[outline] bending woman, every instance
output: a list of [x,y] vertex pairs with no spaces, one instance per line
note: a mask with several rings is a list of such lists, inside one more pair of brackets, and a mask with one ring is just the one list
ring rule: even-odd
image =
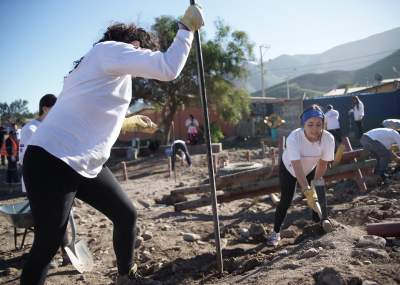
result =
[[[268,238],[267,242],[269,245],[278,246],[280,239],[280,231],[295,192],[297,182],[307,199],[307,203],[313,210],[313,220],[320,221],[327,232],[332,226],[328,219],[326,204],[325,191],[319,191],[317,201],[317,194],[310,180],[321,180],[327,169],[328,162],[334,160],[334,137],[327,131],[323,130],[324,122],[324,114],[319,106],[313,105],[304,111],[300,118],[303,127],[295,130],[291,132],[286,141],[286,145],[280,162],[279,175],[281,191],[281,199],[277,207],[275,215],[274,230]],[[320,199],[322,210],[322,215],[321,220],[318,214],[319,201]]]

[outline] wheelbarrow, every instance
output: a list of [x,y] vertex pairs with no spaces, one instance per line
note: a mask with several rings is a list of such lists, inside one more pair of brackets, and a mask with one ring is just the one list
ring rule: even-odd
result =
[[[18,250],[22,249],[24,244],[27,233],[34,230],[34,225],[33,218],[28,200],[25,201],[11,204],[0,205],[0,216],[3,216],[14,228],[14,238],[15,248]],[[70,244],[63,246],[72,264],[80,273],[92,270],[94,264],[92,255],[86,244],[83,240],[76,241],[76,227],[73,215],[74,215],[72,208],[69,218],[72,232],[72,240]],[[21,243],[18,247],[17,239],[20,234],[16,229],[23,227],[24,231]]]
[[[22,249],[25,241],[26,236],[29,231],[33,231],[34,224],[28,199],[25,201],[19,202],[11,204],[0,205],[0,216],[2,216],[13,226],[14,230],[14,240],[15,248],[18,250]],[[19,246],[17,240],[19,235],[23,234],[22,240]],[[20,228],[24,229],[23,233],[18,232],[18,229],[22,229]]]

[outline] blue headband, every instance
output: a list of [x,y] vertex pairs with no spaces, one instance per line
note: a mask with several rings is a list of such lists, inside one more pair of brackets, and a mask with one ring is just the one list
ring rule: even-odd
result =
[[318,118],[322,118],[320,119],[324,120],[324,115],[320,110],[314,109],[309,109],[302,114],[301,119],[302,124],[304,125],[307,120],[314,117]]

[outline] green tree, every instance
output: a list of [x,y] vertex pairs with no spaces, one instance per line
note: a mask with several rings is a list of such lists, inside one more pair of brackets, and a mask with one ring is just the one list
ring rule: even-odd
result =
[[[253,59],[253,45],[244,31],[232,31],[231,27],[219,20],[215,23],[216,33],[215,38],[203,41],[206,34],[202,33],[202,46],[206,86],[209,104],[223,120],[232,123],[236,123],[249,113],[249,94],[244,90],[236,88],[233,83],[234,79],[246,77],[247,73],[243,66],[246,61]],[[168,134],[174,116],[181,106],[200,105],[200,99],[198,95],[198,79],[196,53],[193,47],[187,62],[180,76],[172,82],[163,82],[138,78],[133,79],[133,104],[137,99],[142,99],[146,102],[152,103],[161,112],[163,125],[166,134]],[[177,20],[168,16],[156,18],[152,30],[159,39],[161,52],[167,50],[173,40],[177,30]]]
[[32,117],[34,115],[29,111],[28,106],[28,101],[26,100],[19,99],[14,101],[9,104],[5,103],[0,103],[0,118],[2,123],[4,122],[8,122],[20,124],[22,123],[28,118]]

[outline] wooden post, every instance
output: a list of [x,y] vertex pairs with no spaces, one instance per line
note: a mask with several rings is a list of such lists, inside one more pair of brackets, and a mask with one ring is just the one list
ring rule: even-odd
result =
[[[367,190],[366,184],[365,183],[364,178],[360,169],[357,169],[355,172],[355,179],[359,189],[362,192],[366,192]],[[345,147],[346,151],[353,151],[350,141],[348,137],[343,137],[343,138],[342,142]],[[357,159],[355,158],[353,158],[353,162],[356,163],[357,163]]]
[[249,163],[250,161],[250,151],[247,151],[246,154],[246,159]]
[[172,157],[168,156],[168,170],[169,176],[171,179],[172,175],[172,163],[171,158]]
[[261,141],[261,156],[264,160],[265,156],[265,143],[262,139]]
[[127,162],[123,161],[121,162],[122,166],[124,181],[127,181],[128,179],[128,175],[127,170],[126,163]]

